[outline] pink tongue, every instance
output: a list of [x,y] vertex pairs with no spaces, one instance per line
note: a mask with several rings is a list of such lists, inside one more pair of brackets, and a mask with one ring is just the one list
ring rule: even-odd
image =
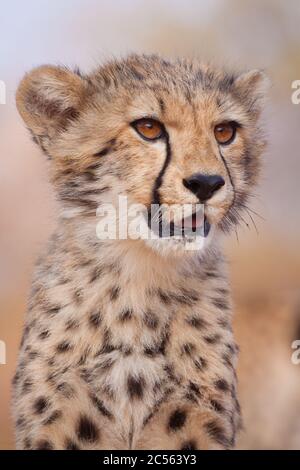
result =
[[202,226],[204,221],[203,219],[204,219],[203,215],[199,213],[195,213],[197,214],[191,214],[193,215],[188,217],[184,219],[183,219],[182,223],[183,227],[185,227],[195,229]]

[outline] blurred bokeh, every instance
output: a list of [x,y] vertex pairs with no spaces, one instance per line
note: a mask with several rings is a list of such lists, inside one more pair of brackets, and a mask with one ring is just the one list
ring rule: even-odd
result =
[[14,447],[10,411],[10,382],[14,368],[34,258],[52,230],[56,204],[47,180],[45,160],[31,141],[15,109],[14,97],[17,84],[26,70],[43,63],[78,65],[86,72],[112,55],[117,56],[132,52],[157,52],[170,56],[196,56],[240,68],[263,67],[273,82],[265,117],[270,146],[265,156],[264,172],[256,198],[251,205],[253,221],[248,217],[244,226],[227,241],[226,248],[229,257],[236,309],[235,328],[241,350],[239,366],[240,392],[245,426],[238,445],[242,448],[264,448],[285,449],[300,448],[300,365],[291,364],[292,341],[300,338],[300,218],[299,209],[300,187],[300,105],[291,104],[292,82],[300,78],[300,4],[298,0],[150,0],[121,0],[117,1],[85,0],[12,0],[1,3],[0,56],[0,79],[7,84],[7,103],[0,106],[0,340],[6,341],[7,365],[0,365],[0,449],[6,449]]

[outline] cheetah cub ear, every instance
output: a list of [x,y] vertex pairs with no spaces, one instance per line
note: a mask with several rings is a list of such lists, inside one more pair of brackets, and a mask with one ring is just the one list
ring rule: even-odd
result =
[[86,92],[86,81],[78,75],[64,68],[46,65],[37,68],[26,74],[19,86],[16,96],[16,101],[18,110],[25,123],[33,134],[38,143],[42,140],[49,140],[56,134],[64,129],[68,123],[78,115],[80,108],[84,101]]
[[265,103],[266,97],[271,85],[271,81],[268,77],[263,71],[255,69],[241,74],[235,81],[235,88],[238,95],[242,102],[246,105],[248,112],[250,112],[253,117],[258,117],[262,110]]

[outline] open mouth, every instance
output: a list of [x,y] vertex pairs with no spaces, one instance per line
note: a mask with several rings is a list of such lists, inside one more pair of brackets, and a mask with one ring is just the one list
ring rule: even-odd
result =
[[209,233],[211,226],[203,210],[194,212],[189,216],[181,220],[181,224],[173,224],[177,231],[181,231],[182,236],[199,235],[197,236],[207,237]]
[[155,233],[161,238],[173,238],[184,239],[199,237],[203,238],[207,237],[211,229],[211,225],[208,220],[203,208],[177,221],[171,221],[167,222],[161,213],[159,218],[158,216],[157,224],[153,224],[153,220],[148,212],[148,224],[151,230]]

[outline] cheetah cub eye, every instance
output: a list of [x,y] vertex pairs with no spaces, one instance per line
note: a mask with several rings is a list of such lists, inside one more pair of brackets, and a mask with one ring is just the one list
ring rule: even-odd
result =
[[131,125],[142,138],[149,141],[153,141],[157,140],[161,138],[165,135],[165,130],[163,124],[156,120],[151,118],[141,118],[131,123]]
[[235,139],[237,127],[238,127],[238,123],[234,122],[235,121],[231,121],[229,122],[223,122],[219,124],[216,125],[214,129],[214,134],[217,141],[220,145],[227,145],[233,142],[234,138]]

